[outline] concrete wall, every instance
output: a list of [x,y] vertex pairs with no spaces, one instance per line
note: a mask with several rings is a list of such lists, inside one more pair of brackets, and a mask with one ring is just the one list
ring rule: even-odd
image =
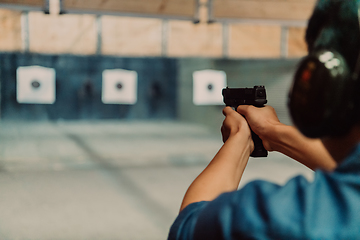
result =
[[[198,25],[190,21],[168,20],[149,18],[142,18],[110,16],[80,15],[69,14],[61,15],[46,15],[41,12],[35,12],[23,13],[12,10],[0,9],[0,51],[28,51],[34,53],[65,54],[88,55],[98,54],[120,56],[158,56],[179,57],[246,58],[274,58],[287,57],[291,58],[305,56],[304,27],[290,27],[288,31],[284,33],[280,25],[266,25],[266,23],[253,24],[237,23],[207,23],[206,11],[200,11],[201,21]],[[287,35],[286,41],[281,41],[283,34]],[[283,53],[281,49],[287,49]]]
[[289,42],[288,49],[288,57],[292,58],[301,57],[307,52],[307,47],[305,41],[304,41],[306,29],[305,28],[295,27],[291,27],[290,29],[289,27],[288,44]]
[[70,14],[66,15],[46,15],[40,12],[30,12],[28,17],[29,31],[29,51],[34,53],[57,54],[72,53],[70,54],[92,55],[96,53],[96,44],[97,40],[95,19],[95,15],[74,15]]
[[0,51],[17,51],[21,49],[22,47],[21,23],[21,14],[20,12],[1,9],[0,10]]
[[103,16],[101,20],[102,22],[102,35],[101,52],[105,55],[130,56],[162,56],[162,51],[161,45],[162,39],[162,21],[158,19],[132,18],[128,17]]
[[229,57],[238,58],[281,58],[281,27],[269,25],[269,26],[256,25],[240,24],[231,24],[230,27],[229,50]]

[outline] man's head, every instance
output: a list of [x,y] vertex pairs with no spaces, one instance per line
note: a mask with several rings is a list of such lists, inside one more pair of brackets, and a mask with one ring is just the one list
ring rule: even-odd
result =
[[360,29],[358,11],[358,0],[354,1],[350,0],[319,0],[313,14],[309,21],[306,37],[309,51],[309,55],[302,60],[295,75],[293,86],[290,93],[289,104],[290,112],[295,124],[306,136],[315,138],[339,136],[347,134],[354,123],[360,119],[355,113],[360,111],[360,102],[358,98],[360,87],[359,80],[355,70],[358,60],[360,49]]

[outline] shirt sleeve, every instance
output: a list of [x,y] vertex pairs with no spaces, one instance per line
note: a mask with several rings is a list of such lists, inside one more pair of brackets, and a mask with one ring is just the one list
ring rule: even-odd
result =
[[286,236],[297,236],[301,239],[302,233],[304,205],[307,197],[305,189],[310,184],[304,177],[300,176],[289,181],[285,186],[281,186],[265,181],[255,181],[248,184],[240,190],[223,194],[211,202],[200,202],[191,204],[184,209],[178,216],[170,230],[169,236],[168,240],[200,240],[205,239],[209,240],[214,239],[218,240],[225,239],[267,239],[286,238]]
[[172,225],[169,233],[168,240],[193,239],[192,235],[193,235],[194,230],[196,222],[199,212],[205,207],[208,202],[202,201],[204,202],[198,202],[190,204],[184,209],[180,212],[178,216]]

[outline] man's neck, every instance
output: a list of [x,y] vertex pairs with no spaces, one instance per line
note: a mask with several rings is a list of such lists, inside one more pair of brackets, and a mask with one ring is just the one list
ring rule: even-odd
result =
[[324,145],[329,152],[330,154],[338,164],[342,162],[348,155],[353,148],[354,148],[356,144],[360,142],[360,127],[358,126],[354,126],[356,127],[353,127],[349,134],[346,135],[341,137],[333,137],[325,138],[321,139]]

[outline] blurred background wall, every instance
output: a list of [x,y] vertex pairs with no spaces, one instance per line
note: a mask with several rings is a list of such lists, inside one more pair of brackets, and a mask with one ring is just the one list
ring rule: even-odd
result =
[[[168,119],[201,123],[213,127],[218,126],[222,119],[220,112],[223,106],[219,105],[193,105],[193,72],[208,69],[224,71],[227,77],[227,86],[232,87],[252,87],[256,85],[266,85],[269,103],[286,115],[285,105],[287,92],[297,60],[307,53],[304,38],[306,22],[315,1],[259,1],[175,0],[163,1],[159,0],[143,1],[139,0],[101,1],[64,0],[60,1],[13,1],[1,0],[0,5],[0,66],[1,102],[0,115],[2,120],[120,119]],[[24,104],[17,101],[16,71],[18,67],[35,65],[56,69],[56,101],[52,104]],[[122,69],[136,71],[138,75],[137,102],[133,104],[106,104],[101,101],[102,87],[102,72],[107,69]]]

